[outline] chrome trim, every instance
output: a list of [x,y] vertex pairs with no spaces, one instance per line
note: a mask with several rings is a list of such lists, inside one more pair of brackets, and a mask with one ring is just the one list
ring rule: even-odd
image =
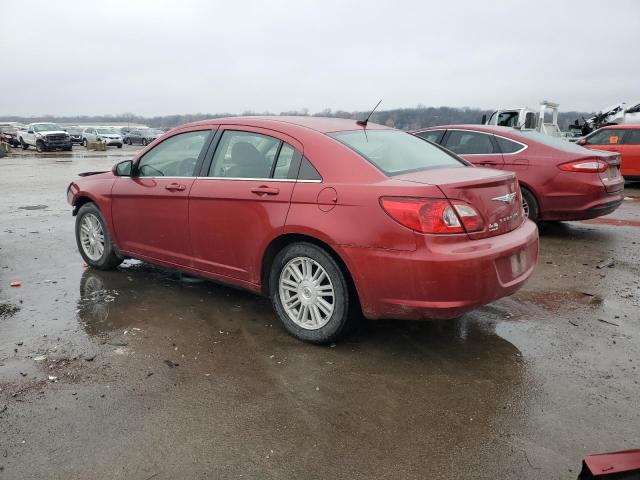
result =
[[[490,135],[514,142],[522,146],[523,148],[514,152],[508,153],[504,153],[478,154],[457,154],[455,155],[476,156],[481,156],[501,154],[502,155],[513,155],[518,154],[522,152],[528,148],[528,145],[516,140],[500,135],[490,132],[478,130],[465,129],[455,128],[446,128],[447,131],[463,131],[475,133],[480,133]],[[436,131],[435,130],[425,130],[414,133],[421,133],[427,131]],[[444,145],[438,144],[445,148],[448,148]]]
[[201,177],[196,177],[196,179],[201,180],[219,180],[242,181],[248,181],[271,182],[285,182],[292,183],[290,182],[301,183],[322,183],[322,180],[310,180],[288,179],[262,178],[253,178],[231,177],[214,177],[205,176]]

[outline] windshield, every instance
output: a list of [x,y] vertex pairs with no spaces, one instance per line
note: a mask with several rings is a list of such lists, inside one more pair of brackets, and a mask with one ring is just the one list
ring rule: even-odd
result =
[[70,127],[66,129],[68,133],[74,135],[79,135],[82,133],[82,129],[77,127]]
[[518,121],[519,113],[512,111],[506,111],[498,113],[497,125],[499,126],[514,127],[518,126]]
[[336,132],[329,135],[361,155],[388,175],[396,175],[412,171],[444,167],[461,167],[466,166],[462,161],[429,142],[407,133],[395,130],[364,130]]
[[98,134],[116,134],[118,133],[114,130],[116,129],[108,128],[98,128],[96,129]]
[[63,129],[59,125],[52,123],[49,123],[45,124],[37,124],[33,126],[33,130],[36,132],[57,131],[62,131]]

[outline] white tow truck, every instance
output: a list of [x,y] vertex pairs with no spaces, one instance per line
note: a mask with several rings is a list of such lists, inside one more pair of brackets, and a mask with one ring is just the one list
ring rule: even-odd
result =
[[25,127],[17,131],[18,140],[22,148],[26,150],[31,146],[34,146],[38,152],[42,152],[59,149],[68,151],[72,150],[72,143],[70,135],[61,127],[55,123],[41,122],[29,124]]
[[488,125],[506,126],[524,130],[530,130],[537,131],[552,136],[559,137],[563,136],[558,124],[558,110],[559,104],[548,101],[542,101],[538,111],[528,107],[498,109],[492,113],[488,120],[483,116],[482,123]]

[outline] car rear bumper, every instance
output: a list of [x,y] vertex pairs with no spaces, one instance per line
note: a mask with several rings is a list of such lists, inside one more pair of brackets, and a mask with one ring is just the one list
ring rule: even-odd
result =
[[544,212],[541,216],[543,220],[550,221],[571,221],[592,219],[612,213],[622,204],[624,197],[622,193],[608,194],[604,194],[598,199],[586,199],[578,205],[563,208]]
[[444,237],[422,236],[422,244],[414,251],[404,251],[347,247],[343,249],[355,281],[364,315],[371,319],[391,318],[396,319],[448,319],[455,318],[472,309],[513,293],[519,289],[533,272],[538,256],[538,232],[535,223],[526,221],[522,226],[506,234],[478,240],[458,239],[453,243]]

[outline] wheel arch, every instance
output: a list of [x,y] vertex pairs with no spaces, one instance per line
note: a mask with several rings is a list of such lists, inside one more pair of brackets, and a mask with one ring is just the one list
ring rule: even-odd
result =
[[270,288],[270,274],[274,259],[281,250],[290,244],[303,242],[310,243],[319,247],[329,254],[336,262],[344,275],[347,281],[350,292],[357,303],[357,308],[361,310],[359,294],[352,274],[347,264],[340,254],[329,244],[313,236],[299,233],[285,233],[273,239],[266,248],[262,257],[260,278],[261,282],[261,291],[263,295],[269,296]]

